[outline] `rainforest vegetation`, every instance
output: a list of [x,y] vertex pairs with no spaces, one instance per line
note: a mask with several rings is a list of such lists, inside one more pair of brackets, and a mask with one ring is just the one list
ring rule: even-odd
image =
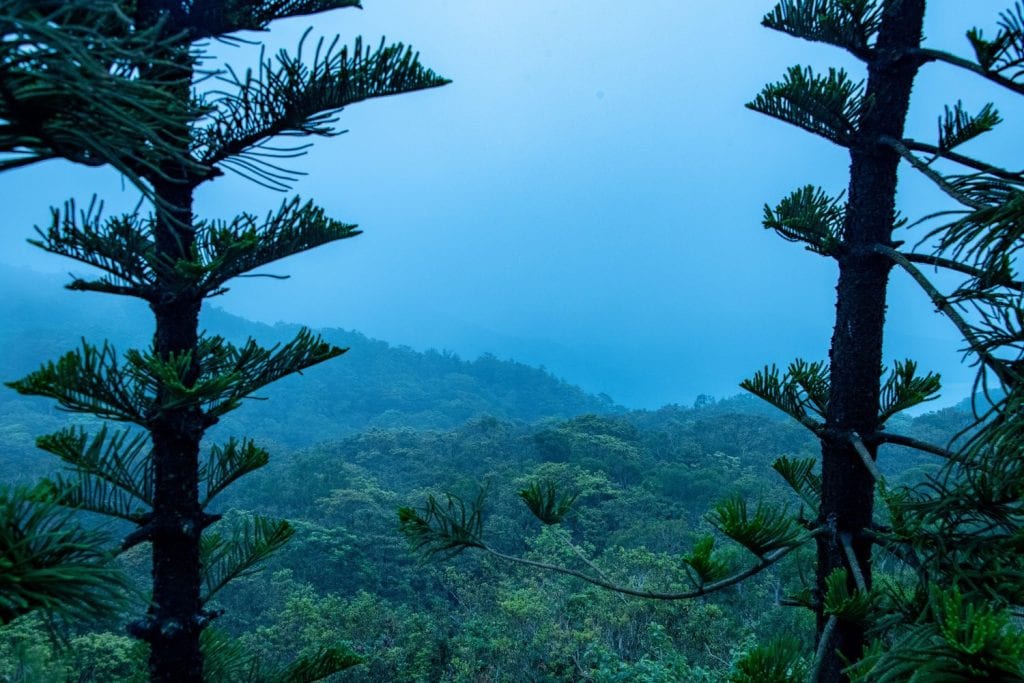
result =
[[[690,602],[668,603],[622,597],[571,578],[506,566],[490,558],[465,555],[450,563],[422,562],[398,532],[397,509],[450,489],[469,499],[488,486],[487,527],[491,542],[506,553],[587,568],[581,555],[615,581],[631,587],[670,590],[686,584],[680,556],[710,527],[704,516],[717,500],[734,494],[800,504],[770,466],[779,455],[813,456],[817,443],[804,429],[752,397],[702,398],[693,406],[669,406],[657,411],[630,411],[584,393],[539,370],[489,357],[466,362],[446,353],[416,353],[341,331],[324,331],[328,338],[355,346],[346,362],[311,370],[298,383],[275,385],[253,409],[273,414],[279,404],[331,405],[351,400],[350,387],[358,387],[366,416],[358,423],[352,410],[343,425],[297,413],[289,419],[258,421],[244,427],[276,453],[272,463],[240,484],[222,504],[228,517],[254,510],[291,520],[296,536],[258,572],[239,580],[219,595],[220,625],[247,654],[272,664],[341,640],[367,659],[339,679],[357,681],[508,680],[725,681],[737,660],[767,634],[788,634],[806,642],[810,614],[778,604],[812,568],[812,554],[798,555],[744,585]],[[145,653],[113,616],[100,623],[59,626],[66,641],[54,641],[41,617],[22,618],[2,630],[0,675],[13,680],[146,680]],[[82,308],[68,305],[32,280],[4,307],[25,306],[8,332],[9,348],[26,348],[16,338],[33,338],[35,347],[62,348],[79,327],[55,325],[54,320],[90,321],[113,337],[141,312],[115,302]],[[55,464],[34,449],[34,436],[68,419],[39,401],[6,392],[0,402],[0,429],[8,479],[26,481],[53,472]],[[540,525],[515,493],[535,481],[554,481],[578,494],[574,511],[559,528]],[[901,430],[922,439],[945,441],[972,421],[968,405],[901,419]],[[885,464],[896,482],[920,478],[937,467],[933,458],[905,450]],[[273,339],[274,329],[215,311],[221,329]],[[120,558],[127,571],[140,579],[148,572],[146,554],[137,547]],[[401,402],[390,391],[400,376],[404,386]],[[345,367],[344,383],[330,374]]]
[[[764,366],[739,384],[748,394],[647,411],[628,410],[538,369],[488,356],[466,361],[451,353],[395,348],[352,331],[254,324],[210,306],[239,277],[268,276],[263,267],[361,233],[296,195],[262,217],[244,212],[220,221],[199,215],[197,189],[229,172],[268,190],[289,192],[301,173],[289,167],[309,146],[282,138],[332,138],[340,110],[366,101],[444,87],[450,82],[403,44],[326,41],[265,57],[250,70],[218,69],[208,45],[285,19],[360,6],[357,0],[68,2],[4,0],[0,68],[0,171],[56,159],[117,170],[142,198],[133,211],[107,216],[100,202],[54,208],[32,243],[87,269],[65,286],[113,300],[70,307],[36,274],[6,270],[3,371],[13,376],[0,400],[0,520],[0,675],[8,680],[279,681],[673,681],[792,682],[1024,680],[1024,505],[1024,320],[1019,255],[1024,242],[1024,176],[1012,163],[973,155],[969,143],[1005,123],[995,104],[969,109],[953,96],[927,141],[909,128],[914,82],[925,69],[955,70],[1013,97],[1024,94],[1024,5],[999,14],[994,34],[964,27],[970,57],[925,42],[925,0],[782,0],[761,19],[765,28],[843,50],[864,76],[829,66],[792,67],[750,99],[747,108],[811,134],[849,154],[848,178],[839,189],[808,183],[764,208],[762,225],[835,268],[835,315],[827,358]],[[954,330],[978,379],[960,407],[921,413],[943,388],[938,374],[883,355],[890,279],[905,276]],[[897,208],[898,179],[905,169],[939,191],[945,204],[910,221]]]

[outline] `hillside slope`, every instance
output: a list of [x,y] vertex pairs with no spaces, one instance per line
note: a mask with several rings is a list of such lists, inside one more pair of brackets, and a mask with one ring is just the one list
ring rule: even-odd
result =
[[[609,412],[618,409],[608,397],[591,395],[541,369],[487,355],[468,362],[449,352],[420,351],[371,339],[353,330],[329,329],[319,331],[331,342],[350,349],[344,356],[268,387],[262,394],[231,415],[217,429],[222,437],[226,432],[250,434],[262,440],[292,448],[349,435],[372,427],[451,428],[484,414],[508,421],[531,423],[548,418],[562,419],[589,412]],[[83,337],[96,344],[108,339],[119,349],[147,344],[152,327],[146,306],[134,300],[63,291],[64,278],[0,265],[0,381],[14,380],[79,345]],[[49,401],[20,397],[8,389],[0,389],[0,447],[16,453],[31,449],[31,436],[55,428],[67,417],[58,413]],[[251,336],[265,346],[288,342],[300,328],[291,324],[264,325],[210,307],[203,319],[206,329],[237,343]]]

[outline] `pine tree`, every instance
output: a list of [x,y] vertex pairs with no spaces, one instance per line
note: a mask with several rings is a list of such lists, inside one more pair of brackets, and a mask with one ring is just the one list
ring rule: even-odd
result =
[[[0,172],[58,157],[91,166],[110,164],[138,182],[128,166],[146,163],[151,139],[159,145],[164,131],[185,121],[192,104],[174,101],[160,89],[132,74],[132,64],[143,61],[162,41],[156,30],[134,31],[117,3],[4,0],[0,6],[0,150],[7,155],[0,162]],[[47,491],[36,488],[2,486],[0,494],[0,624],[37,609],[68,619],[106,615],[122,606],[127,580],[110,562],[110,554],[103,549],[103,535],[83,528]]]
[[[193,116],[167,126],[141,159],[125,159],[126,170],[144,182],[152,199],[153,215],[130,214],[105,218],[93,207],[79,212],[72,203],[53,211],[52,223],[40,233],[39,247],[100,270],[98,278],[74,277],[69,289],[136,297],[148,303],[156,319],[152,347],[119,355],[108,345],[85,345],[12,385],[20,392],[50,397],[66,410],[92,414],[127,426],[89,434],[71,428],[40,439],[38,444],[64,461],[78,477],[52,481],[53,491],[67,504],[127,521],[136,526],[120,545],[123,550],[147,541],[152,547],[152,601],[147,614],[130,625],[129,631],[149,644],[151,679],[176,682],[204,680],[201,635],[215,616],[205,605],[233,578],[248,572],[293,533],[287,522],[257,516],[226,530],[210,507],[217,495],[239,478],[267,463],[269,455],[249,439],[234,439],[200,453],[204,433],[253,392],[282,377],[338,356],[345,352],[305,330],[287,345],[267,349],[251,340],[240,346],[200,333],[198,318],[204,299],[223,293],[232,279],[285,257],[359,234],[354,226],[332,219],[313,203],[291,199],[263,218],[246,213],[228,221],[199,220],[193,213],[194,191],[228,169],[273,189],[285,189],[293,174],[280,168],[281,159],[293,158],[303,146],[280,147],[279,136],[331,136],[336,112],[361,100],[440,86],[448,82],[421,66],[415,53],[401,45],[339,47],[337,42],[318,42],[311,59],[282,52],[243,75],[221,72],[217,93],[196,91],[194,84],[210,71],[199,43],[245,30],[264,30],[273,20],[359,5],[355,0],[299,0],[279,2],[137,0],[128,16],[135,32],[158,32],[158,46],[133,66],[140,77]],[[359,661],[344,649],[332,649],[276,675],[289,680],[310,680]],[[215,637],[207,637],[209,651],[225,652]]]
[[[876,247],[892,247],[898,222],[895,208],[899,154],[887,141],[903,139],[912,84],[923,61],[919,55],[925,6],[924,0],[901,0],[894,2],[782,2],[764,20],[768,26],[804,38],[839,45],[866,63],[868,75],[866,88],[852,81],[844,72],[832,70],[826,77],[795,66],[781,83],[768,86],[750,106],[823,137],[850,150],[850,183],[846,205],[825,199],[821,193],[801,189],[765,218],[785,237],[807,242],[812,248],[835,259],[839,270],[834,331],[829,356],[827,382],[815,382],[813,401],[825,420],[813,429],[822,441],[820,502],[817,521],[828,530],[817,536],[816,605],[819,639],[824,635],[831,616],[824,609],[829,580],[837,572],[845,572],[848,591],[872,589],[871,539],[868,532],[873,522],[875,487],[874,462],[887,412],[882,404],[882,347],[888,279],[894,263]],[[865,642],[865,624],[854,619],[838,619],[832,626],[819,671],[820,681],[842,680],[843,663],[860,659]],[[774,385],[765,374],[745,386],[785,409],[795,407],[787,400],[789,391],[800,393],[799,372]],[[912,365],[894,375],[894,408],[914,403],[928,394],[916,390]],[[794,412],[806,418],[802,404]]]
[[[826,78],[794,67],[781,83],[768,86],[750,106],[850,149],[850,182],[845,203],[812,186],[799,190],[765,213],[765,226],[838,263],[837,316],[827,368],[809,375],[798,360],[783,377],[767,370],[744,385],[810,427],[822,441],[819,523],[828,530],[817,537],[818,555],[813,605],[818,616],[818,681],[847,681],[847,665],[861,661],[869,638],[891,642],[896,624],[945,613],[947,633],[962,616],[962,650],[940,675],[1020,680],[1019,657],[1004,656],[1023,641],[995,626],[992,603],[981,604],[975,619],[963,616],[959,597],[943,591],[962,584],[944,553],[921,553],[939,518],[943,545],[953,541],[952,526],[961,533],[956,553],[966,566],[993,556],[974,552],[993,541],[991,527],[977,522],[993,518],[991,509],[979,515],[979,493],[1012,489],[1019,481],[1009,467],[1020,452],[1020,417],[1013,407],[1020,345],[1020,285],[1011,256],[1020,245],[1020,230],[1004,217],[1013,212],[1021,176],[963,155],[954,148],[994,128],[1001,120],[991,103],[972,116],[958,102],[941,115],[935,145],[905,137],[904,130],[913,82],[920,69],[935,61],[975,73],[1021,94],[1021,10],[1003,15],[1000,35],[987,42],[977,30],[968,31],[976,62],[920,45],[925,1],[782,2],[765,19],[765,26],[799,37],[840,46],[867,64],[866,88],[833,69]],[[996,403],[995,416],[964,450],[956,453],[886,432],[885,423],[895,413],[933,397],[940,388],[936,375],[918,376],[914,362],[897,363],[885,381],[880,376],[888,274],[894,267],[909,274],[962,333],[967,349],[981,364],[981,382],[994,381],[1012,397]],[[968,210],[968,217],[929,233],[936,241],[932,253],[902,250],[894,232],[903,225],[895,210],[897,167],[904,160]],[[924,484],[932,507],[923,518],[919,492],[888,490],[875,464],[881,444],[901,444],[951,459],[942,476]],[[908,601],[873,590],[873,555],[877,549],[904,560],[920,577]],[[925,264],[967,277],[954,293],[942,296],[916,264]],[[1004,651],[983,665],[970,662],[969,648],[980,647],[979,632],[992,635]],[[905,675],[911,670],[890,667],[900,657],[853,671],[868,680]],[[935,659],[934,641],[922,650],[906,641],[892,649],[920,662]],[[990,465],[980,490],[964,462],[976,461],[979,448]],[[879,493],[899,531],[887,534],[872,508]],[[985,568],[988,583],[1002,583],[1008,567],[995,563]],[[1019,539],[1021,520],[997,513]],[[997,434],[1016,432],[1016,443]],[[996,612],[1019,598],[994,605]],[[959,506],[962,515],[944,518]],[[991,652],[975,652],[980,660]]]

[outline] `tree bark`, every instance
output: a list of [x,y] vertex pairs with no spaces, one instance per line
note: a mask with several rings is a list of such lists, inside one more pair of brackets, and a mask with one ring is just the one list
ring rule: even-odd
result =
[[[925,0],[889,0],[885,5],[875,56],[869,61],[866,103],[857,140],[850,148],[851,167],[843,250],[838,258],[839,270],[835,325],[830,352],[831,393],[822,448],[822,489],[821,520],[831,531],[818,537],[817,590],[820,598],[824,593],[826,578],[836,569],[846,569],[851,591],[855,587],[841,540],[847,536],[866,584],[871,586],[871,543],[864,532],[872,522],[875,481],[854,450],[849,434],[874,434],[878,428],[883,335],[886,307],[886,291],[891,262],[871,249],[875,244],[892,245],[899,155],[880,141],[884,137],[902,139],[913,82],[921,63],[907,55],[920,44]],[[839,619],[823,661],[819,681],[848,681],[841,669],[862,656],[865,640],[865,625]],[[829,618],[818,608],[819,639]],[[869,446],[873,458],[878,446]]]
[[[208,620],[201,602],[200,538],[207,521],[199,502],[199,447],[208,424],[200,405],[192,404],[163,408],[167,398],[165,386],[156,387],[157,413],[150,418],[149,427],[153,450],[153,509],[148,536],[152,546],[152,601],[146,617],[131,626],[132,633],[150,644],[149,672],[154,683],[202,683],[203,663],[199,637]],[[179,160],[159,163],[161,173],[148,175],[156,197],[153,238],[157,261],[165,266],[157,268],[149,304],[156,320],[152,351],[163,361],[188,355],[191,359],[184,378],[185,386],[193,386],[198,377],[199,314],[203,297],[186,278],[179,278],[170,266],[182,259],[191,260],[194,241],[193,216],[193,184],[190,172]],[[162,22],[168,35],[179,33],[186,24],[182,3],[163,0],[140,0],[137,6],[137,24],[144,28]],[[165,85],[173,95],[187,102],[191,92],[192,69],[186,64],[177,67],[175,55],[157,55],[163,61],[158,67],[142,66],[143,77]],[[182,141],[181,158],[188,158],[189,127],[185,124],[174,135]]]

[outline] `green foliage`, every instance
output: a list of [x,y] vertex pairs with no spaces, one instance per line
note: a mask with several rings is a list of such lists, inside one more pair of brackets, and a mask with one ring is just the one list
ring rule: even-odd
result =
[[937,374],[928,372],[924,377],[916,377],[917,363],[909,359],[902,362],[896,360],[893,370],[881,386],[880,408],[879,421],[883,424],[894,415],[907,409],[937,398],[941,385],[941,377]]
[[439,86],[450,82],[420,65],[417,54],[400,44],[387,46],[382,42],[376,50],[363,46],[361,38],[357,38],[351,50],[347,46],[337,47],[339,40],[317,42],[311,64],[302,55],[306,32],[294,56],[282,51],[274,58],[262,61],[256,73],[249,71],[240,77],[230,70],[225,78],[231,92],[222,91],[207,122],[196,130],[196,155],[205,165],[219,165],[271,189],[286,190],[293,177],[265,159],[294,157],[297,148],[280,149],[266,144],[280,134],[333,136],[334,113],[346,106],[367,99]]
[[812,510],[817,510],[820,503],[821,485],[821,476],[813,472],[818,458],[791,458],[787,456],[781,456],[772,463],[772,467],[801,498],[805,502],[810,506]]
[[112,433],[105,424],[92,438],[84,428],[66,428],[52,435],[39,437],[36,441],[38,448],[58,456],[78,477],[111,485],[142,503],[152,505],[152,463],[149,457],[149,436],[143,432],[125,429]]
[[808,363],[800,359],[796,359],[781,376],[776,365],[766,366],[764,370],[755,373],[754,377],[743,381],[739,386],[788,414],[813,432],[817,432],[820,428],[819,420],[824,418],[830,392],[827,366],[821,362]]
[[[99,348],[83,342],[81,349],[66,354],[55,363],[50,362],[24,379],[7,384],[22,394],[43,396],[55,399],[64,409],[147,426],[162,412],[176,409],[186,405],[201,405],[210,417],[218,417],[237,408],[245,397],[276,380],[343,354],[345,350],[332,346],[306,329],[302,329],[290,343],[266,349],[250,339],[240,348],[219,337],[202,337],[195,354],[185,353],[163,358],[152,352],[143,353],[133,350],[126,353],[124,363],[119,363],[116,351],[108,343]],[[193,377],[193,364],[198,362],[199,376]]]
[[709,521],[723,533],[761,558],[776,550],[797,545],[807,540],[807,533],[796,519],[791,516],[786,506],[780,507],[760,500],[751,517],[745,499],[737,495],[719,502],[708,515]]
[[989,604],[968,600],[956,589],[942,589],[933,585],[925,619],[908,627],[889,645],[877,642],[851,672],[853,680],[886,683],[897,681],[955,683],[973,681],[1024,681],[1024,632],[1004,611],[995,609]]
[[[163,154],[191,164],[179,150],[181,139],[175,132],[182,122],[198,113],[191,102],[181,102],[151,81],[140,77],[134,65],[149,59],[157,66],[167,62],[154,56],[156,51],[174,50],[174,40],[162,34],[162,26],[140,29],[131,25],[127,3],[74,0],[63,2],[27,2],[7,0],[0,5],[0,80],[5,84],[0,110],[0,149],[8,155],[0,164],[1,171],[52,158],[63,158],[89,165],[109,164],[145,191],[140,175],[143,171],[160,172],[154,159]],[[173,58],[187,62],[190,58],[186,50],[178,50]]]
[[1014,8],[1005,12],[1000,15],[996,36],[990,40],[985,39],[981,30],[972,27],[967,33],[967,37],[972,46],[978,63],[984,71],[1002,74],[1015,81],[1021,74],[1021,66],[1024,62],[1024,8],[1016,2]]
[[538,482],[534,481],[527,488],[520,490],[518,494],[530,510],[542,523],[547,525],[560,523],[571,509],[579,494],[559,493],[557,486],[553,481]]
[[729,575],[731,571],[728,562],[714,555],[714,536],[706,535],[696,542],[690,553],[682,559],[697,575],[700,585],[714,582],[724,578]]
[[224,283],[239,275],[295,254],[340,240],[357,236],[361,232],[354,227],[331,218],[311,201],[302,204],[298,196],[284,202],[277,212],[270,212],[262,222],[251,214],[242,214],[228,222],[216,222],[199,226],[196,236],[197,257],[193,267],[202,271],[201,286],[210,296],[225,292]]
[[803,683],[807,675],[807,668],[800,656],[802,648],[798,640],[790,638],[775,638],[765,644],[756,646],[742,656],[736,663],[729,679],[730,683]]
[[785,32],[800,38],[832,44],[843,48],[858,56],[866,56],[881,23],[882,6],[873,0],[784,0],[765,16],[761,23],[766,27]]
[[355,654],[347,647],[333,646],[319,651],[313,655],[302,657],[287,666],[284,670],[270,678],[271,683],[313,683],[362,663],[363,658]]
[[821,189],[808,185],[794,192],[782,200],[773,211],[767,204],[764,206],[762,222],[765,228],[773,230],[787,241],[807,243],[807,250],[823,255],[835,255],[840,244],[845,214],[845,203],[842,196],[832,198]]
[[274,552],[282,547],[295,534],[290,522],[254,515],[249,517],[232,516],[221,522],[203,535],[200,548],[203,582],[205,589],[203,600],[208,601],[227,585],[230,581],[258,570],[258,565]]
[[943,117],[939,119],[938,140],[938,148],[943,151],[948,151],[970,140],[990,131],[1002,121],[998,113],[992,104],[988,103],[975,115],[970,115],[963,109],[962,102],[958,102],[953,108],[945,106]]
[[795,66],[790,68],[782,81],[765,87],[762,91],[747,107],[753,110],[794,125],[843,146],[851,146],[856,139],[861,113],[865,105],[862,82],[853,82],[842,69],[829,69],[827,76],[817,76],[811,69]]
[[68,644],[67,662],[74,676],[72,680],[83,681],[116,681],[120,683],[145,683],[148,679],[145,673],[146,646],[138,641],[123,635],[106,632],[84,634],[73,637]]
[[474,500],[467,502],[450,493],[444,494],[444,504],[434,496],[429,494],[422,510],[406,507],[400,508],[398,512],[400,528],[414,550],[424,552],[430,555],[440,554],[448,556],[455,555],[470,547],[485,548],[482,540],[483,522],[483,507],[487,490],[481,489]]
[[825,582],[826,586],[823,598],[823,612],[848,622],[871,623],[871,617],[877,602],[877,595],[869,591],[865,592],[858,589],[851,590],[849,585],[850,581],[849,573],[844,569],[837,569],[827,576]]
[[128,585],[124,575],[111,565],[111,557],[100,549],[104,535],[86,529],[43,490],[0,486],[0,614],[0,623],[5,623],[34,610],[43,610],[68,619],[94,618],[111,613],[123,606]]
[[229,485],[242,477],[263,467],[269,462],[269,453],[249,439],[241,440],[229,439],[224,446],[216,445],[211,447],[207,461],[201,466],[200,477],[204,482],[206,491],[201,505],[205,508],[213,498],[226,489]]

